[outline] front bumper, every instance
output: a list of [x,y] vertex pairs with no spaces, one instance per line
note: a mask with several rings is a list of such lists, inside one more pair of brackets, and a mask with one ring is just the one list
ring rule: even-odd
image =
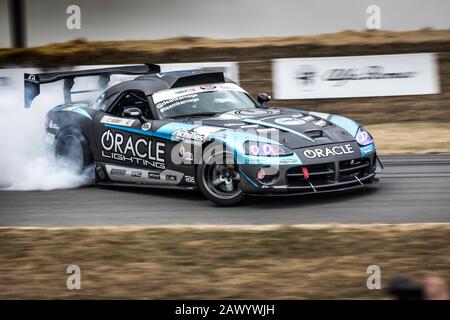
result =
[[[382,165],[375,153],[370,156],[344,160],[337,159],[332,162],[298,165],[281,165],[276,168],[277,172],[277,176],[271,181],[262,182],[257,179],[257,170],[262,166],[252,165],[240,165],[241,177],[241,187],[244,193],[255,195],[297,195],[345,191],[360,188],[374,183],[378,181],[375,177],[376,173],[382,170]],[[309,177],[305,177],[302,167],[308,168]]]
[[310,191],[304,191],[293,188],[288,187],[286,191],[280,192],[274,192],[270,191],[263,193],[247,193],[248,195],[255,196],[298,196],[303,195],[318,194],[335,193],[349,191],[363,188],[378,183],[379,179],[373,177],[369,180],[365,180],[362,184],[357,183],[334,185],[333,188],[325,189],[321,189],[314,191],[308,190]]

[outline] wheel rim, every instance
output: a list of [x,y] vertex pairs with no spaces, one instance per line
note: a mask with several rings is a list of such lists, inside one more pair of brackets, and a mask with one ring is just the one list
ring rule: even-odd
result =
[[221,155],[225,155],[227,152],[222,152],[224,153],[214,155],[211,164],[206,165],[203,174],[204,184],[210,193],[217,197],[224,199],[228,199],[233,198],[241,194],[240,184],[240,177],[237,166],[234,164],[226,164],[217,163],[216,161]]

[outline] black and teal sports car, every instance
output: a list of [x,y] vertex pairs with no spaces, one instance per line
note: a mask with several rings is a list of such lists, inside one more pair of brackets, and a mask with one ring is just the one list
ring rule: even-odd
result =
[[[270,108],[266,105],[271,98],[266,93],[259,94],[256,100],[235,83],[225,78],[224,73],[211,70],[193,70],[162,73],[158,65],[141,65],[90,70],[35,74],[25,74],[25,106],[30,107],[32,101],[40,92],[41,85],[61,80],[63,84],[65,103],[55,107],[48,113],[46,123],[46,140],[53,149],[57,158],[69,162],[74,169],[80,171],[93,168],[96,184],[109,185],[126,185],[180,189],[199,189],[209,199],[221,205],[232,205],[238,203],[247,195],[293,195],[339,191],[357,188],[376,182],[375,174],[383,168],[376,154],[373,138],[359,123],[341,116],[296,109]],[[72,102],[73,96],[86,91],[73,91],[74,79],[98,76],[98,90],[103,91],[94,103]],[[107,88],[111,75],[135,75],[133,80],[124,81]]]

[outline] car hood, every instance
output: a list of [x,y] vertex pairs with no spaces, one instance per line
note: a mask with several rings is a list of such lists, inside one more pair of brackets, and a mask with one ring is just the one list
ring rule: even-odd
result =
[[[280,143],[292,149],[295,149],[317,145],[346,142],[354,140],[356,123],[343,117],[338,117],[348,121],[333,121],[333,116],[326,114],[310,112],[301,110],[282,108],[271,108],[269,109],[250,109],[238,110],[222,113],[210,118],[202,119],[202,125],[218,127],[222,127],[231,130],[253,130],[259,134],[263,134],[271,131],[276,133]],[[336,122],[347,123],[351,128],[345,128]]]

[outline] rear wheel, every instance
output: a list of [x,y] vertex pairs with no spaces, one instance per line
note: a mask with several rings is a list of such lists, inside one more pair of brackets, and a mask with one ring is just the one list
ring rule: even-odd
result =
[[227,206],[235,205],[242,201],[245,197],[240,187],[240,177],[237,165],[235,164],[233,154],[230,152],[220,144],[212,144],[205,148],[204,155],[205,155],[203,163],[197,167],[197,179],[199,187],[202,192],[207,198],[220,205]]
[[74,132],[69,131],[62,134],[58,137],[55,149],[55,154],[58,164],[71,170],[78,174],[85,173],[91,166],[93,162],[92,153],[86,140],[83,136]]

